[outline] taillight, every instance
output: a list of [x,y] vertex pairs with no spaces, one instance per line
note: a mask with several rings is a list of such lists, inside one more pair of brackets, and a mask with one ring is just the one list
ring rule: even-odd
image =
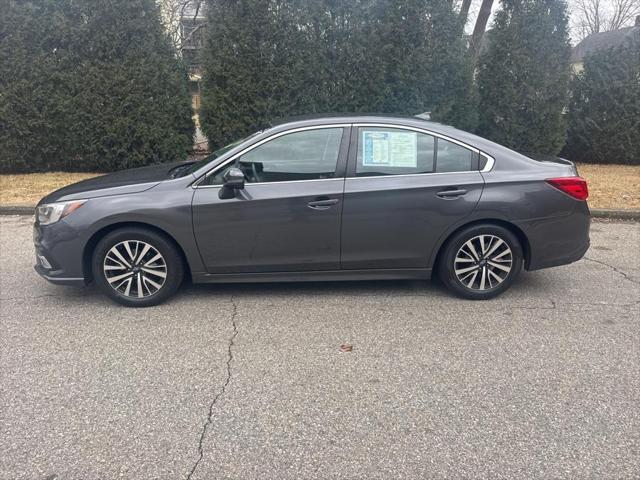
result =
[[555,188],[578,200],[587,200],[588,196],[588,188],[586,180],[580,177],[563,177],[559,178],[546,179],[546,182]]

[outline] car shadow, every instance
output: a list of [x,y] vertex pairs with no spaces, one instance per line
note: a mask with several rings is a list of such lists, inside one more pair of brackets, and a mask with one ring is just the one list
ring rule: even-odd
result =
[[451,296],[438,280],[367,280],[363,281],[329,281],[295,282],[224,283],[216,284],[196,284],[184,283],[177,295],[198,296],[220,294],[228,296],[291,296],[332,296],[336,295],[357,296],[393,295],[398,296],[433,295]]
[[[475,302],[459,298],[449,292],[439,279],[434,278],[430,280],[373,280],[349,281],[278,282],[236,283],[194,284],[188,281],[184,282],[175,296],[156,308],[192,301],[211,301],[223,298],[251,299],[255,300],[291,298],[318,297],[380,298],[417,297],[441,301],[464,302]],[[71,288],[51,286],[51,291],[44,295],[49,298],[53,297],[64,302],[67,306],[92,304],[99,305],[115,305],[93,285],[80,288]],[[545,290],[553,289],[546,279],[536,273],[524,272],[510,290],[497,298],[526,296],[528,292],[536,292],[546,297]]]

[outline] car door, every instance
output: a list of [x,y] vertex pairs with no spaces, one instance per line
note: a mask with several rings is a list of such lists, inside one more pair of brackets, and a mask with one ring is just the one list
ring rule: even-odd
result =
[[[327,125],[301,128],[278,133],[247,148],[219,167],[196,187],[192,205],[194,231],[199,249],[208,273],[230,273],[275,272],[340,269],[340,222],[344,185],[344,176],[350,129],[348,125]],[[238,167],[245,175],[245,188],[237,191],[234,198],[224,199],[219,198],[224,172],[230,167]]]
[[427,268],[430,255],[438,240],[449,227],[472,212],[481,196],[484,182],[478,168],[479,152],[453,140],[416,128],[393,125],[362,125],[353,125],[343,207],[341,268],[346,269],[384,269]]

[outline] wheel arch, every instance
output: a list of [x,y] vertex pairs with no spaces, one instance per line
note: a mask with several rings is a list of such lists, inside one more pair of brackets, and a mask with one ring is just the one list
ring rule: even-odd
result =
[[515,224],[505,220],[494,218],[488,218],[484,219],[477,219],[461,225],[457,227],[452,231],[447,234],[437,247],[437,252],[431,265],[434,273],[438,267],[438,263],[449,241],[459,232],[464,229],[477,225],[496,225],[505,228],[515,235],[519,242],[522,248],[525,264],[525,269],[528,269],[530,261],[531,249],[529,241],[524,231]]
[[154,232],[164,237],[176,247],[184,267],[185,279],[191,280],[191,271],[190,266],[183,248],[176,240],[173,236],[163,229],[154,225],[148,223],[136,221],[125,221],[118,222],[104,226],[92,234],[85,245],[82,256],[82,264],[85,281],[87,284],[93,280],[92,261],[93,254],[100,239],[110,232],[124,228],[143,228]]

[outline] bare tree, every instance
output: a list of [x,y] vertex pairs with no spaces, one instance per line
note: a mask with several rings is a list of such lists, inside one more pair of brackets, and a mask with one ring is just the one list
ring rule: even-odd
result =
[[572,12],[574,16],[574,28],[577,34],[580,38],[584,38],[590,34],[599,32],[601,29],[601,23],[602,9],[600,0],[575,0],[572,8]]
[[616,30],[628,25],[635,21],[637,15],[640,15],[640,0],[613,0],[613,11],[606,24],[607,30]]
[[471,0],[463,0],[461,6],[460,12],[459,14],[464,24],[466,24],[468,17],[469,11],[471,4]]
[[469,48],[474,59],[477,59],[478,55],[479,55],[482,38],[484,34],[488,20],[491,15],[492,8],[494,0],[483,0],[480,8],[473,32],[471,36]]
[[596,0],[574,0],[571,5],[571,9],[574,31],[579,40],[591,34],[606,31],[617,30],[633,23],[637,15],[640,15],[640,0],[612,0],[608,1]]
[[[180,51],[184,45],[188,43],[198,30],[204,27],[204,22],[195,23],[203,9],[204,0],[158,0],[161,10],[163,23],[166,31],[170,39],[176,50]],[[190,23],[194,27],[185,32],[183,22],[186,18],[192,20]]]

